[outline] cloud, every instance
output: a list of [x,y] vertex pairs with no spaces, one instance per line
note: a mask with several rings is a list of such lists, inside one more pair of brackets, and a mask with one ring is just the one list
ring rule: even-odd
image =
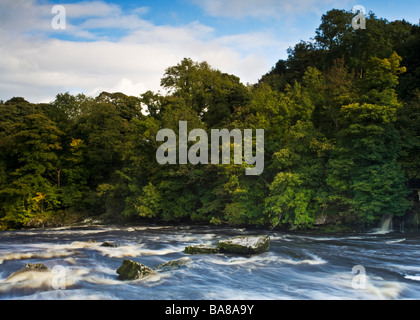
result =
[[73,94],[80,93],[95,96],[102,91],[121,92],[132,95],[138,95],[148,90],[156,91],[160,90],[160,80],[166,68],[177,64],[185,57],[189,57],[196,61],[206,61],[213,67],[240,77],[243,82],[255,83],[272,65],[274,61],[268,61],[262,53],[266,50],[284,50],[290,45],[278,41],[274,34],[258,32],[217,37],[214,29],[197,21],[178,26],[156,25],[142,17],[150,9],[143,7],[126,13],[118,6],[100,1],[75,3],[65,6],[68,18],[66,30],[53,30],[51,26],[51,4],[39,4],[34,0],[0,0],[0,99],[7,100],[15,96],[21,96],[32,102],[47,102],[53,100],[58,93],[69,92]]
[[142,6],[144,7],[139,7],[132,10],[132,13],[135,14],[140,15],[144,15],[150,12],[150,8],[148,7]]
[[33,28],[37,30],[49,30],[51,27],[50,20],[46,19],[51,13],[52,6],[47,7],[40,5],[35,5],[35,0],[2,0],[0,3],[0,29],[14,35],[19,34],[22,32],[29,31]]
[[288,16],[305,13],[322,13],[326,7],[337,5],[343,6],[351,1],[323,0],[298,0],[294,1],[286,0],[231,0],[227,1],[223,0],[191,0],[192,3],[200,7],[209,15],[217,17],[240,18],[245,18],[249,17],[256,18],[271,18],[282,19]]
[[117,16],[122,14],[122,10],[119,6],[115,4],[111,4],[101,1],[83,1],[78,3],[66,4],[64,5],[67,14],[71,17],[77,18],[90,17],[104,17]]

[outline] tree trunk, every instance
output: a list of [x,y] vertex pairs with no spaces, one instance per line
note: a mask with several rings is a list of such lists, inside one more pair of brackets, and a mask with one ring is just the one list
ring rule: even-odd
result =
[[57,172],[57,186],[59,190],[61,187],[61,181],[60,183],[61,175],[61,169],[58,169]]

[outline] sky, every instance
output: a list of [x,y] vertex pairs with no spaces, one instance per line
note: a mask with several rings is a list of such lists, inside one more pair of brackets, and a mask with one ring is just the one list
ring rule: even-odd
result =
[[33,103],[54,101],[56,94],[68,92],[72,94],[82,93],[95,97],[103,91],[118,92],[138,96],[148,90],[161,91],[160,80],[168,67],[177,65],[185,56],[198,62],[206,61],[214,68],[239,77],[244,84],[255,83],[274,66],[278,59],[287,59],[287,49],[302,40],[308,41],[315,36],[315,30],[320,24],[322,15],[332,8],[350,10],[356,5],[361,5],[381,18],[391,21],[404,19],[415,24],[419,23],[420,13],[420,0],[295,0],[156,0],[152,1],[132,0],[102,0],[90,1],[68,0],[0,0],[0,100],[6,101],[13,97],[22,97]]

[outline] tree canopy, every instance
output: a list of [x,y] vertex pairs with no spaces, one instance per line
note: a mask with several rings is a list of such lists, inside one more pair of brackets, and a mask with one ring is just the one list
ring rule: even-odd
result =
[[[0,104],[0,228],[19,228],[28,226],[57,225],[90,216],[97,216],[114,221],[137,219],[171,222],[187,221],[197,223],[267,226],[297,230],[314,227],[321,218],[329,217],[342,225],[372,226],[385,214],[403,217],[415,209],[410,190],[420,188],[420,143],[419,126],[420,120],[419,61],[420,28],[403,20],[390,22],[377,18],[372,12],[367,18],[366,29],[354,30],[351,26],[352,13],[335,9],[325,13],[312,41],[302,41],[288,50],[288,60],[281,60],[254,85],[244,85],[238,77],[213,68],[206,62],[197,62],[187,58],[167,68],[161,79],[161,86],[169,93],[147,91],[136,96],[104,92],[95,97],[60,93],[52,103],[34,104],[18,97]],[[161,128],[172,129],[178,137],[178,123],[187,120],[189,130],[202,129],[209,133],[211,129],[265,129],[264,172],[257,176],[245,176],[245,164],[190,164],[160,165],[156,160],[156,151],[162,143],[155,138]]]

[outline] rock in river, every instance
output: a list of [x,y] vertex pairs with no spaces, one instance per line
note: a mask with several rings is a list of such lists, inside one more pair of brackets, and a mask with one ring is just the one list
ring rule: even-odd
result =
[[249,255],[255,254],[259,254],[268,251],[270,244],[270,240],[269,236],[241,236],[237,237],[230,238],[226,240],[222,240],[218,242],[218,247],[222,253],[242,254]]
[[220,251],[220,249],[218,247],[202,245],[193,245],[185,248],[185,253],[190,254],[208,254],[219,253]]
[[6,279],[9,280],[17,276],[17,275],[21,275],[28,272],[50,272],[50,269],[43,264],[41,263],[29,263],[25,265],[25,267],[15,272]]
[[168,271],[179,268],[184,266],[192,261],[190,258],[185,257],[176,260],[172,260],[161,264],[153,268],[153,270],[160,272]]
[[131,260],[125,259],[127,260],[124,260],[121,266],[116,271],[119,275],[118,279],[123,280],[134,280],[141,279],[147,276],[155,273],[152,269],[140,263]]
[[115,248],[119,246],[116,242],[112,241],[106,241],[102,243],[101,246],[102,247],[111,247]]
[[20,271],[49,271],[48,267],[41,263],[29,263]]

